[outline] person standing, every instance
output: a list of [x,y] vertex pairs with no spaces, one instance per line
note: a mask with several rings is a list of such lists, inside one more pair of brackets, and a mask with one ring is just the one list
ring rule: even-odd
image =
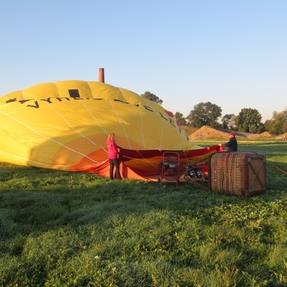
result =
[[115,135],[116,134],[112,133],[108,135],[106,143],[107,147],[109,163],[110,167],[109,171],[110,177],[110,179],[115,179],[113,178],[120,179],[121,179],[120,170],[120,169],[119,148],[116,143],[115,139]]

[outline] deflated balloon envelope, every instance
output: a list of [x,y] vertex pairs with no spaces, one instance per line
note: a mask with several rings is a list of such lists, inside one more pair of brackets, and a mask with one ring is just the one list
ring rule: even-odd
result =
[[[161,106],[143,98],[128,90],[97,82],[73,81],[63,81],[54,83],[45,83],[8,94],[0,98],[0,118],[1,122],[0,133],[0,161],[23,165],[75,171],[84,171],[97,170],[99,174],[106,175],[107,157],[105,143],[108,134],[114,131],[118,145],[127,149],[144,150],[185,150],[194,148],[182,130],[176,124],[174,117]],[[129,166],[141,165],[140,169],[147,169],[153,167],[153,159],[140,161],[130,161]],[[102,171],[98,168],[102,165]]]

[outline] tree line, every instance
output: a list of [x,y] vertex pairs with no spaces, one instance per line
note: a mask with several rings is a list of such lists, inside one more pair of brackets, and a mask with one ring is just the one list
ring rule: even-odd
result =
[[[251,108],[242,108],[238,115],[232,114],[228,114],[222,115],[222,111],[221,107],[208,101],[209,102],[201,102],[195,105],[186,118],[181,112],[176,112],[175,115],[178,125],[199,128],[205,125],[207,125],[217,129],[234,130],[242,132],[259,133],[267,131],[275,135],[281,134],[287,132],[287,109],[280,112],[274,112],[272,118],[267,120],[263,124],[262,120],[262,116],[257,109]],[[145,92],[141,96],[157,103],[162,104],[162,100],[154,94],[150,92]]]

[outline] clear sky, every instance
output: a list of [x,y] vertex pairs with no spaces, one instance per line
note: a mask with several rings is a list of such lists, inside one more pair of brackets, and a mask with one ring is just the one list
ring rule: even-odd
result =
[[104,67],[106,72],[106,82],[116,86],[124,87],[141,94],[148,89],[163,100],[163,106],[169,110],[182,112],[186,117],[196,103],[210,101],[222,107],[224,113],[237,113],[244,107],[256,108],[263,115],[263,119],[271,118],[273,111],[281,111],[287,107],[287,1],[273,0],[176,0],[147,0],[143,1],[131,0],[56,0],[12,0],[6,1],[2,0],[0,4],[0,95],[38,83],[68,79],[97,80],[98,67]]

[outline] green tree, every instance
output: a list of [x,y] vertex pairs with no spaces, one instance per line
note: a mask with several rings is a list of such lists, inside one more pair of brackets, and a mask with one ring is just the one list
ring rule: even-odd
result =
[[163,102],[163,100],[162,100],[154,94],[148,91],[145,92],[145,93],[141,95],[142,97],[155,102],[159,104],[162,104]]
[[272,120],[268,119],[270,120],[266,120],[264,123],[265,129],[269,132],[271,132],[271,128]]
[[261,118],[262,118],[261,114],[255,109],[249,108],[242,108],[236,120],[239,132],[240,131],[245,132],[258,133],[264,130],[264,126],[261,122]]
[[236,120],[236,115],[232,114],[225,114],[222,118],[222,125],[223,129],[237,130],[235,129],[237,129]]
[[185,117],[184,117],[182,113],[178,112],[175,113],[175,118],[178,125],[181,126],[185,126],[187,125],[187,121]]
[[187,118],[188,119],[189,125],[196,127],[200,127],[204,125],[208,125],[212,127],[219,127],[219,122],[218,124],[217,120],[221,115],[222,111],[221,107],[217,106],[217,105],[210,102],[202,102],[196,105],[195,105],[193,109],[190,113]]
[[274,112],[271,120],[267,120],[265,123],[266,130],[273,134],[281,134],[287,132],[287,109],[281,112]]

